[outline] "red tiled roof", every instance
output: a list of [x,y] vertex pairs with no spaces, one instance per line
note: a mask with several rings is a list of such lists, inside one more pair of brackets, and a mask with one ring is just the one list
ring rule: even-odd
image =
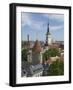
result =
[[32,49],[33,52],[41,52],[42,48],[41,49],[41,44],[40,43],[37,39]]

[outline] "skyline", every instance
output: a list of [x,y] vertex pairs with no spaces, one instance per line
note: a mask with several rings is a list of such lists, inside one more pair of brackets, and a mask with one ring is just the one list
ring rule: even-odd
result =
[[37,39],[40,41],[45,41],[46,37],[46,34],[48,26],[47,26],[49,22],[50,27],[49,25],[49,28],[50,32],[54,40],[55,39],[57,41],[64,41],[64,15],[62,14],[56,14],[50,13],[52,14],[46,13],[28,13],[22,12],[21,15],[21,40],[23,41],[27,41],[27,36],[29,33],[30,39],[31,41],[35,41]]

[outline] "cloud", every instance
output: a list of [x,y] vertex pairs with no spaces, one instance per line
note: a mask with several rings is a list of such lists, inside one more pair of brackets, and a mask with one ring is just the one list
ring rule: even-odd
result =
[[43,14],[43,16],[47,18],[52,20],[56,20],[63,21],[64,19],[64,15],[62,14],[57,14],[51,13],[49,14]]
[[25,13],[22,13],[21,19],[22,21],[22,26],[29,25],[30,27],[31,23],[31,20],[29,14]]
[[[47,27],[44,22],[33,19],[32,18],[32,14],[26,13],[22,13],[22,18],[21,16],[22,20],[22,27],[27,26],[25,25],[29,26],[32,30],[40,30],[43,29],[41,30],[47,29]],[[64,15],[52,14],[40,14],[43,15],[45,17],[46,17],[53,20],[58,20],[63,21],[64,19]],[[54,25],[54,24],[50,26],[50,30],[52,30],[53,31],[62,29],[64,27],[63,24],[58,25]]]
[[60,14],[61,15],[57,14],[53,15],[54,14],[50,14],[49,17],[53,19],[63,20],[64,18],[64,16]]
[[[53,20],[54,22],[54,24],[52,21],[51,25],[49,25],[50,30],[54,31],[59,30],[64,28],[64,22],[63,24],[64,19],[64,15],[62,14],[56,14],[50,13],[52,14],[44,14],[42,15],[50,21]],[[58,21],[60,22],[55,22],[57,21]],[[63,23],[60,23],[61,22]]]
[[32,19],[31,15],[27,13],[22,13],[22,27],[28,25],[30,28],[39,30],[39,28],[40,30],[43,24],[43,22],[35,20],[36,19]]
[[59,30],[63,28],[63,25],[58,25],[60,26],[50,26],[50,32],[51,30],[54,31]]

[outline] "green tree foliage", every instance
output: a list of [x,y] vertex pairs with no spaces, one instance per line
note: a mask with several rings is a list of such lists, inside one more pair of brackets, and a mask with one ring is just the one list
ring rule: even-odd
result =
[[26,49],[27,47],[27,41],[22,41],[21,46],[23,50],[23,48]]
[[59,50],[55,48],[52,48],[48,50],[48,53],[50,57],[53,57],[61,55],[59,54]]
[[54,48],[51,48],[47,50],[46,51],[43,55],[43,60],[47,60],[49,57],[53,57],[58,56],[60,55],[59,50]]
[[22,41],[21,44],[21,51],[22,49],[21,53],[22,57],[21,55],[22,61],[27,61],[27,41]]
[[27,49],[23,49],[21,53],[22,55],[22,61],[27,61]]
[[43,54],[43,60],[47,60],[49,57],[49,55],[48,50],[44,53]]
[[53,62],[50,66],[48,70],[48,75],[50,76],[63,75],[64,75],[64,62],[60,60],[57,60]]

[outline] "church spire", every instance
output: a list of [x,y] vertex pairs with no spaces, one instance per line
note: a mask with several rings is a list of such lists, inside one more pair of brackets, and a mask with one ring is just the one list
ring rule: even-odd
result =
[[49,23],[48,22],[47,34],[48,35],[50,35],[49,27]]
[[47,28],[46,39],[46,44],[45,45],[47,46],[51,44],[52,42],[51,34],[50,33],[49,28],[49,24],[48,22]]
[[48,24],[48,28],[47,32],[49,33],[49,22]]
[[31,49],[32,45],[30,40],[29,39],[29,33],[27,36],[28,45],[28,49]]
[[28,43],[29,41],[29,35],[28,33],[27,37]]

